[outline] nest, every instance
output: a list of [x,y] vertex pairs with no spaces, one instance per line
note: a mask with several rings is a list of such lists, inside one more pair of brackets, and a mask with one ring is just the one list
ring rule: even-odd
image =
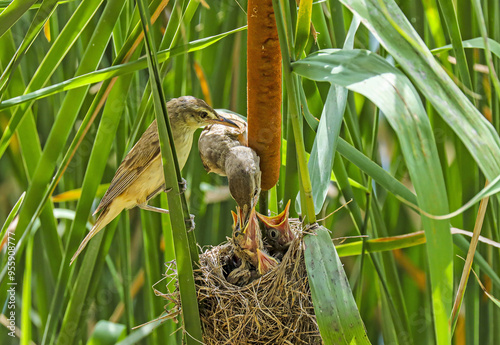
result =
[[[209,249],[200,255],[200,269],[196,270],[196,286],[203,332],[203,343],[209,345],[232,344],[318,344],[322,343],[313,307],[304,260],[304,246],[299,223],[291,220],[291,224],[297,235],[278,266],[270,272],[242,287],[233,285],[226,281],[227,273],[224,269],[233,257],[233,248],[230,242]],[[181,313],[179,292],[167,293],[156,293],[175,304],[167,313],[173,318]],[[166,275],[169,280],[176,279],[175,263],[171,263]]]

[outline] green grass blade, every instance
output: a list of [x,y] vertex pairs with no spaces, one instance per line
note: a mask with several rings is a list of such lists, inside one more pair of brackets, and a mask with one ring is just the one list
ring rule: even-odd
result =
[[303,52],[309,38],[310,31],[311,25],[311,18],[313,2],[312,0],[304,0],[299,3],[299,8],[297,18],[296,30],[295,35],[295,45],[294,43],[295,51],[295,58],[298,59]]
[[[21,236],[35,214],[39,203],[46,190],[59,155],[66,141],[84,98],[86,95],[87,88],[69,91],[57,115],[55,121],[34,175],[31,186],[28,190],[26,198],[26,206],[21,209],[20,220],[17,230]],[[105,12],[107,16],[102,16],[94,34],[93,39],[90,44],[95,44],[89,47],[82,59],[77,73],[82,74],[90,70],[95,69],[99,62],[110,37],[102,34],[107,33],[108,19],[114,20],[112,16],[118,16],[120,9],[115,2],[110,2],[106,8]]]
[[[94,100],[81,124],[54,177],[39,204],[34,216],[32,218],[32,222],[38,215],[41,208],[47,201],[52,194],[76,151],[90,127],[102,105],[102,101],[106,98],[110,88],[112,88],[116,80],[112,79],[104,82]],[[134,30],[128,38],[115,59],[114,63],[121,61],[131,52],[130,50],[140,33],[140,30]],[[115,115],[111,115],[110,122],[104,125],[106,127],[105,131],[116,131],[118,120]],[[118,106],[114,107],[111,113],[115,112],[119,113],[125,104],[120,95],[115,92],[113,95],[116,99]],[[73,250],[76,245],[73,235],[73,228],[70,228],[70,235],[71,239],[68,250]],[[83,212],[85,218],[87,216],[91,201],[88,201],[83,207],[87,210]],[[124,84],[130,83],[131,76],[129,75],[123,78],[128,81]],[[137,57],[139,53],[135,53],[131,56]],[[89,194],[95,195],[96,189]],[[101,172],[93,176],[102,176]],[[102,116],[107,120],[108,116]],[[109,137],[103,141],[109,141]],[[109,102],[116,101],[114,99]],[[104,147],[108,146],[106,143]]]
[[325,47],[323,48],[331,48],[340,47],[341,42],[344,42],[346,33],[345,32],[344,23],[345,19],[342,13],[342,6],[340,2],[335,0],[328,0],[329,9],[332,17],[330,21],[333,23],[331,23],[333,34],[335,44],[331,46]]
[[4,93],[12,74],[12,70],[15,69],[29,48],[42,30],[45,23],[50,17],[57,7],[57,0],[45,0],[40,8],[37,12],[21,44],[8,65],[6,67],[0,77],[0,96]]
[[[65,278],[70,270],[67,259],[72,256],[78,245],[78,242],[82,237],[94,198],[97,189],[104,171],[105,165],[101,163],[106,161],[109,155],[118,125],[126,104],[123,100],[123,95],[126,95],[132,79],[132,74],[118,79],[110,94],[102,116],[82,186],[82,194],[79,200],[76,210],[76,215],[68,234],[70,240],[64,258],[61,268],[65,273],[62,273]],[[72,293],[68,305],[71,305],[88,294],[88,290],[98,281],[91,281],[87,289],[84,284]],[[68,308],[64,319],[69,321],[61,328],[61,332],[69,332],[64,327],[69,327],[80,322],[80,312],[70,312]],[[95,261],[84,260],[79,272],[77,279],[86,279],[79,277],[93,271]],[[99,242],[92,240],[88,247],[95,246],[98,248]],[[92,252],[96,255],[96,250]]]
[[[24,95],[5,100],[0,103],[0,110],[30,101],[38,100],[42,98],[56,94],[60,92],[67,91],[103,81],[108,79],[130,73],[147,68],[147,62],[146,58],[141,58],[136,61],[109,67],[93,72],[81,75],[57,84],[34,91]],[[158,52],[158,61],[163,62],[175,56],[203,49],[232,34],[246,29],[246,26],[228,32],[190,42],[189,44]],[[6,139],[3,136],[0,145],[0,153],[4,152],[6,144],[8,144],[10,138]],[[10,132],[15,132],[15,126],[9,126]],[[17,124],[20,120],[21,119],[17,119]]]
[[[85,256],[83,260],[82,267],[92,269],[82,269],[78,272],[78,276],[71,288],[71,296],[77,296],[70,299],[67,305],[59,334],[57,338],[57,342],[54,341],[55,336],[54,329],[54,322],[59,319],[59,313],[54,313],[54,305],[61,304],[62,301],[55,301],[59,298],[55,295],[51,308],[52,323],[48,322],[48,327],[45,329],[44,340],[49,338],[52,339],[42,343],[62,345],[75,343],[75,338],[77,334],[75,330],[75,325],[77,325],[80,318],[85,312],[84,310],[87,292],[90,283],[91,283],[99,247],[104,236],[104,232],[99,232],[93,239],[93,246],[89,245]],[[63,293],[63,291],[58,292]]]
[[385,170],[362,153],[345,141],[344,139],[340,138],[337,149],[341,155],[354,164],[388,191],[400,198],[414,205],[418,205],[418,201],[414,193],[392,176]]
[[[67,24],[53,44],[47,53],[34,74],[23,94],[29,93],[42,87],[54,72],[56,68],[61,62],[69,50],[80,36],[80,32],[84,29],[99,7],[103,0],[84,0],[76,10],[74,14],[69,20]],[[17,128],[19,123],[33,103],[30,102],[16,109],[14,114],[4,132],[0,141],[0,157],[2,156],[11,139]]]
[[491,81],[493,84],[498,97],[500,97],[500,84],[497,73],[496,74],[495,68],[493,64],[491,52],[489,46],[488,34],[484,17],[480,1],[478,0],[472,0],[472,2],[477,19],[480,29],[483,40],[485,51],[485,55]]
[[[365,251],[371,253],[407,248],[423,244],[426,243],[424,231],[413,233],[393,237],[373,239],[365,241]],[[342,257],[354,255],[360,255],[362,252],[363,241],[360,241],[353,242],[344,244],[340,244],[335,247],[339,256]]]
[[14,206],[10,212],[4,223],[0,232],[0,239],[3,239],[9,227],[21,206],[25,197],[26,193],[27,192],[23,192]]
[[462,36],[457,16],[456,8],[452,0],[437,0],[443,13],[443,17],[447,27],[451,40],[454,52],[457,59],[457,66],[459,70],[459,76],[465,87],[470,90],[473,91],[471,78],[469,72],[468,64],[462,42]]
[[[0,9],[4,9],[14,2],[14,0],[1,0],[0,3]],[[59,0],[58,3],[58,5],[63,4],[65,4],[76,1],[78,0]],[[32,5],[31,6],[29,9],[37,9],[41,7],[41,5],[40,3],[36,3]]]
[[[35,213],[41,199],[49,182],[58,157],[61,151],[78,112],[82,101],[86,94],[86,90],[76,90],[78,91],[68,93],[47,141],[45,148],[33,177],[32,183],[27,193],[26,200],[26,204],[21,210],[18,226],[16,230],[20,236],[25,232]],[[96,32],[91,41],[89,48],[82,58],[79,73],[94,69],[97,66],[106,47],[110,36],[106,30],[112,30],[108,27],[118,16],[123,2],[117,1],[111,1],[106,8],[96,28]],[[53,329],[48,327],[44,336],[45,341],[54,335]],[[62,303],[60,297],[63,293],[62,291],[60,295],[55,294],[53,306]],[[49,318],[52,318],[47,325],[54,325],[56,314],[51,312]],[[64,259],[61,264],[65,264]]]
[[29,10],[32,5],[38,1],[36,0],[14,0],[6,4],[2,4],[7,7],[0,13],[0,37],[4,35],[20,18],[25,12]]
[[31,345],[32,331],[31,323],[32,323],[31,315],[32,287],[33,265],[33,256],[34,234],[32,233],[28,235],[26,251],[26,264],[24,268],[24,275],[22,287],[23,287],[22,294],[22,300],[21,327],[22,331],[20,345]]
[[315,212],[317,215],[321,210],[327,195],[334,155],[336,149],[346,103],[347,99],[347,89],[335,85],[331,85],[330,90],[325,105],[309,160],[308,165],[310,173]]
[[[22,189],[27,189],[34,173],[38,161],[41,155],[41,148],[40,141],[33,112],[29,111],[25,120],[20,124],[17,136],[22,154],[21,160],[26,174],[26,183],[22,185]],[[57,224],[53,214],[53,206],[51,202],[42,210],[40,218],[44,230],[40,235],[44,248],[51,253],[50,257],[44,257],[43,264],[48,266],[51,274],[55,276],[62,256],[62,247],[61,240],[57,233]],[[9,87],[6,92],[6,95],[11,94],[21,94],[25,88],[24,79],[20,70],[16,69]],[[13,54],[15,50],[12,34],[10,31],[0,39],[4,41],[2,52],[5,54]],[[0,282],[3,278],[5,270],[0,275]]]
[[[484,49],[486,48],[485,41],[482,37],[475,38],[463,41],[463,48],[473,48]],[[490,38],[487,38],[489,48],[493,54],[500,58],[500,43]],[[436,54],[447,51],[451,50],[453,48],[452,45],[445,45],[445,46],[437,48],[431,50],[431,53]]]
[[341,262],[331,241],[328,230],[322,227],[317,227],[315,235],[308,235],[304,237],[305,247],[305,259],[315,312],[324,344],[332,345],[351,344],[370,344],[350,287]]

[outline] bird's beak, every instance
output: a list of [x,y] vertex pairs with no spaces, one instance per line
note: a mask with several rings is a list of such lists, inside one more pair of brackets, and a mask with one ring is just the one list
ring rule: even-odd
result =
[[[260,231],[257,217],[256,216],[256,212],[254,207],[251,211],[248,221],[243,231],[243,232],[247,238],[247,242],[251,241],[256,243],[257,239],[258,231]],[[242,215],[241,213],[240,218]]]
[[268,228],[273,228],[280,232],[282,240],[283,240],[283,244],[289,244],[296,237],[293,233],[290,228],[289,220],[289,216],[290,200],[289,200],[283,212],[276,216],[272,217],[268,217],[261,214],[257,212],[257,216]]
[[240,218],[242,223],[245,225],[249,217],[249,210],[248,212],[249,207],[246,203],[241,209],[240,207]]
[[[233,229],[237,229],[236,228],[238,225],[238,216],[236,212],[235,214],[235,212],[231,210],[231,212],[233,219]],[[237,208],[237,213],[238,211],[238,206]]]
[[239,128],[238,124],[231,120],[218,114],[218,119],[214,119],[210,121],[211,123],[218,124],[226,125],[227,126],[236,128],[240,129]]
[[266,274],[278,265],[278,261],[274,258],[269,255],[264,251],[257,248],[258,268],[259,274],[262,275]]

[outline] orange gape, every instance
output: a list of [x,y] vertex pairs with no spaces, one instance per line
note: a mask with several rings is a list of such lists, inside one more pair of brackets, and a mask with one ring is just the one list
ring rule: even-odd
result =
[[281,102],[282,92],[281,87],[282,83],[281,78],[282,71],[281,64],[281,54],[273,7],[271,0],[249,0],[247,16],[248,24],[247,55],[247,74],[248,130],[248,145],[259,155],[262,174],[261,189],[270,190],[278,182],[280,167],[281,123]]

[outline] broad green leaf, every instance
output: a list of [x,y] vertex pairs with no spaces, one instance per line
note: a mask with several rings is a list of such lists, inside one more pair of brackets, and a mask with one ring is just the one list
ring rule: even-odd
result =
[[134,345],[138,343],[149,335],[157,328],[162,326],[163,320],[159,319],[142,326],[128,335],[127,337],[120,341],[115,344],[117,345]]
[[[333,162],[333,159],[337,144],[346,103],[347,95],[347,89],[332,85],[325,103],[325,107],[319,124],[314,143],[308,163],[308,167],[310,172],[315,211],[317,215],[322,209],[328,190]],[[299,196],[297,196],[296,207],[300,212]]]
[[362,18],[362,22],[375,36],[401,66],[412,78],[418,88],[432,104],[440,115],[457,135],[467,148],[487,178],[493,181],[500,173],[500,139],[494,128],[474,106],[435,60],[431,53],[422,41],[402,12],[392,0],[386,0],[386,10],[396,22],[405,35],[410,38],[414,44],[418,44],[418,50],[410,43],[396,29],[387,27],[384,12],[377,0],[341,0],[348,8],[356,13]]
[[314,308],[323,343],[328,345],[357,344],[370,344],[350,287],[341,261],[332,243],[328,230],[322,227],[317,227],[314,234],[304,236],[305,250],[305,260]]
[[[406,76],[379,56],[360,50],[345,51],[333,50],[324,50],[292,64],[294,72],[313,80],[333,82],[366,96],[380,108],[397,134],[410,175],[418,197],[419,207],[427,212],[447,213],[448,208],[443,176],[432,131],[418,94]],[[434,263],[430,268],[433,291],[433,302],[435,310],[444,310],[444,313],[435,313],[435,322],[441,339],[450,337],[447,316],[451,311],[451,291],[453,291],[453,282],[452,241],[448,222],[422,217],[422,219],[428,240],[427,245],[428,261]]]
[[104,320],[100,320],[96,325],[92,334],[87,342],[87,345],[112,345],[124,339],[126,335],[126,329],[125,325],[115,323]]
[[381,185],[396,196],[400,200],[418,212],[421,212],[428,217],[436,219],[450,219],[464,212],[484,198],[490,196],[500,193],[500,175],[475,195],[460,208],[452,212],[442,215],[431,214],[424,211],[418,207],[418,203],[414,194],[406,187],[389,174],[382,168],[358,151],[344,140],[340,138],[338,150],[340,154],[353,163],[370,176]]
[[[320,212],[326,199],[335,152],[336,150],[344,113],[346,108],[348,90],[341,86],[332,84],[329,91],[315,138],[308,163],[308,168],[310,172],[314,205],[316,215]],[[352,49],[353,47],[355,34],[359,25],[359,20],[354,18],[343,49]],[[296,203],[297,210],[300,210],[300,206],[298,196]]]

